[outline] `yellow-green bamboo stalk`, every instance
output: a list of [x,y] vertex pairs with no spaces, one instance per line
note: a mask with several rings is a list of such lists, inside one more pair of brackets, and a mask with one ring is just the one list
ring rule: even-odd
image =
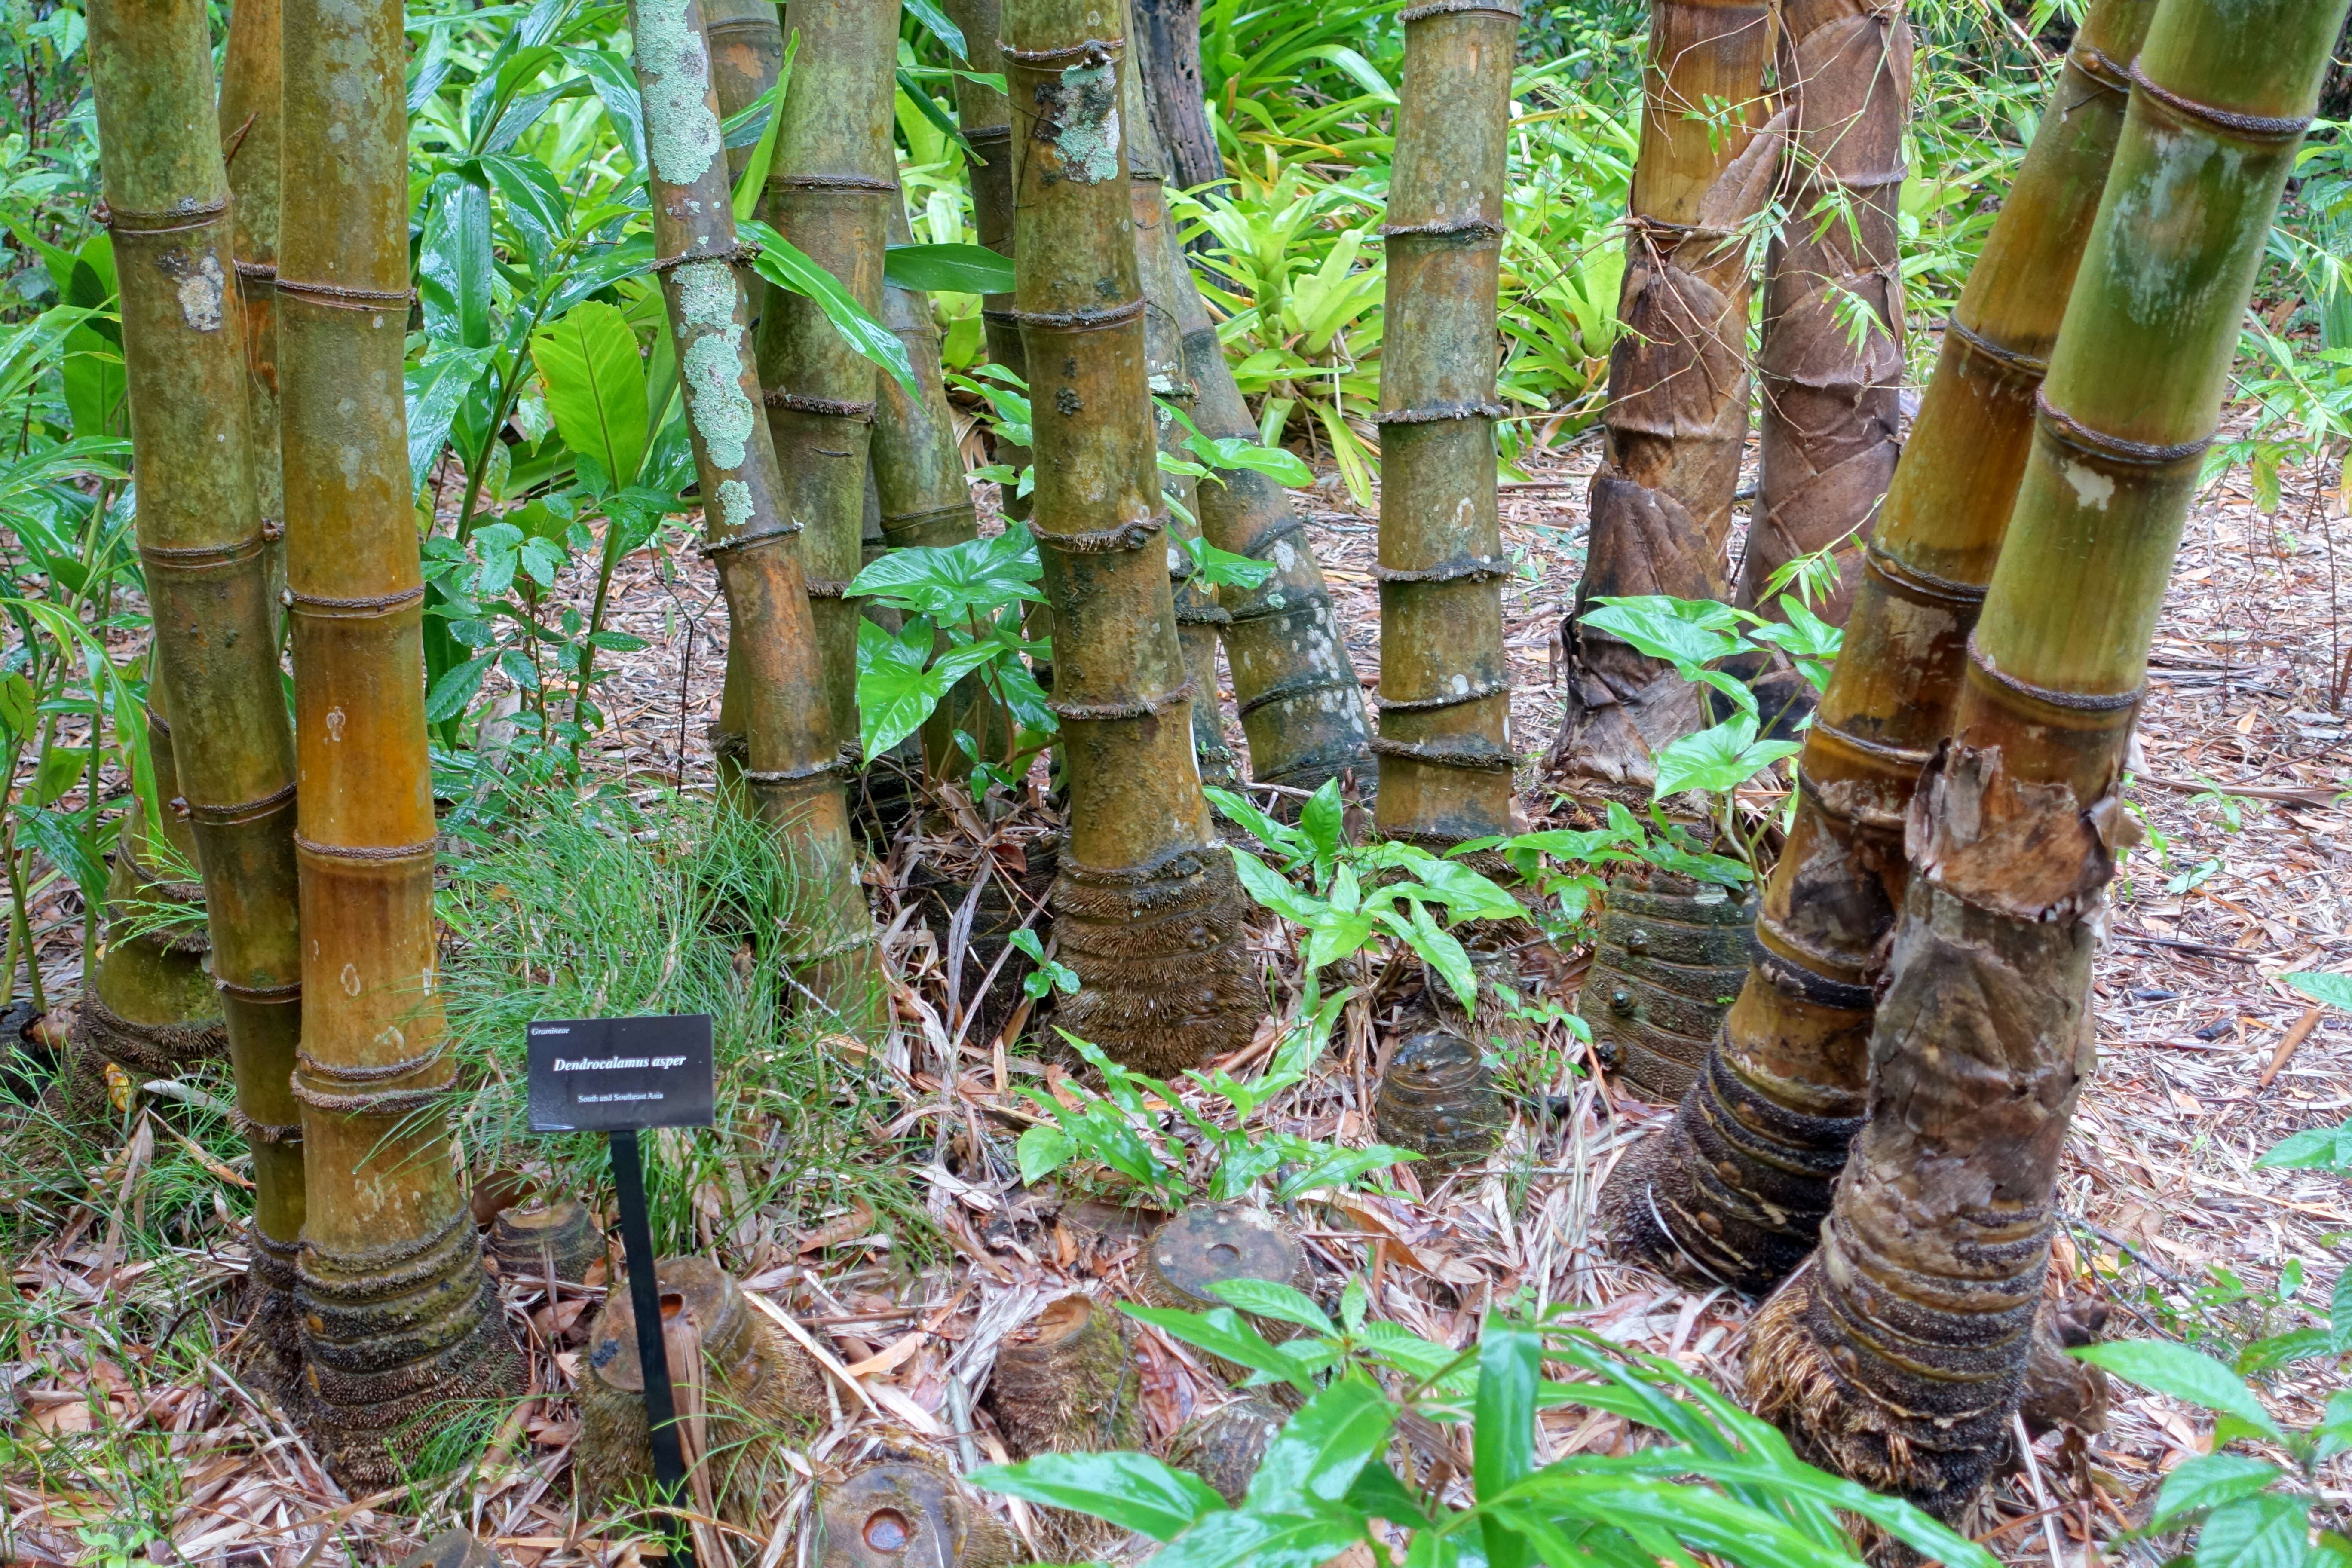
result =
[[1378,574],[1381,602],[1378,828],[1384,836],[1439,847],[1509,832],[1514,753],[1508,733],[1509,684],[1499,584],[1503,574],[1493,439],[1496,309],[1510,79],[1519,14],[1517,0],[1436,0],[1404,10],[1405,62],[1387,216],[1387,313],[1381,363],[1382,479]]
[[306,1215],[301,1118],[288,1088],[302,1017],[293,836],[294,756],[280,685],[263,523],[256,497],[244,331],[232,246],[231,189],[213,127],[210,38],[202,0],[104,0],[89,10],[94,89],[104,159],[107,212],[117,262],[139,498],[136,523],[167,710],[181,720],[168,749],[205,886],[212,966],[228,1033],[239,1121],[252,1145],[255,1212],[251,1228],[253,1306],[272,1380],[290,1379],[300,1353],[293,1307],[294,1261]]
[[436,832],[427,761],[421,626],[423,588],[405,441],[403,346],[410,306],[403,15],[398,0],[290,0],[284,12],[284,190],[278,278],[282,453],[295,679],[304,1016],[294,1095],[301,1103],[309,1197],[299,1274],[310,1424],[322,1460],[354,1492],[385,1484],[464,1400],[519,1394],[522,1373],[450,1162],[444,1109],[455,1067],[446,1047],[432,904]]
[[1948,731],[1971,631],[2032,446],[2032,409],[2124,120],[2129,70],[2157,0],[2097,0],[2079,28],[2027,156],[1945,332],[1938,362],[1863,564],[1844,648],[1800,758],[1796,816],[1757,914],[1755,959],[1708,1062],[1665,1136],[1622,1163],[1601,1201],[1617,1240],[1657,1268],[1754,1292],[1770,1289],[1810,1253],[1863,1111],[1874,986],[1906,879],[1901,828],[1919,772]]
[[1954,1519],[1969,1508],[2007,1447],[2049,1258],[2058,1163],[2074,1107],[2095,1064],[2088,980],[2108,882],[2129,831],[2119,783],[2166,578],[2217,420],[2239,330],[2273,215],[2315,98],[2345,0],[2162,0],[2137,63],[2126,126],[2041,394],[2033,446],[1969,654],[1950,740],[1923,777],[1906,835],[1912,868],[1872,1042],[1869,1110],[1812,1261],[1790,1279],[1751,1327],[1748,1386],[1752,1407],[1788,1430],[1801,1453]]
[[1158,1073],[1190,1066],[1244,1043],[1255,1026],[1259,1005],[1241,937],[1241,900],[1229,857],[1217,846],[1194,764],[1188,705],[1194,698],[1177,638],[1145,361],[1145,331],[1121,121],[1118,23],[1085,0],[1015,0],[1006,16],[1008,73],[1019,139],[1015,298],[1029,365],[1037,469],[1034,518],[1055,634],[1054,706],[1061,722],[1069,788],[1068,831],[1053,896],[1060,952],[1080,976],[1081,991],[1059,1006],[1059,1023],[1123,1061]]
[[871,921],[858,871],[841,774],[843,762],[823,688],[814,616],[804,585],[798,545],[804,530],[784,519],[778,503],[782,486],[771,437],[758,409],[759,384],[750,337],[750,296],[737,268],[749,259],[737,245],[711,61],[698,0],[636,0],[632,11],[635,66],[647,124],[654,237],[703,499],[709,552],[718,560],[729,607],[731,647],[740,648],[740,682],[747,752],[741,782],[755,810],[774,826],[809,894],[784,958],[806,987],[858,1035],[874,1035],[887,1022]]
[[[828,270],[869,313],[879,313],[888,209],[898,198],[892,135],[898,19],[897,0],[796,0],[790,21],[800,40],[792,89],[781,105],[764,210],[780,234]],[[757,353],[782,483],[782,512],[803,524],[802,556],[814,608],[824,680],[836,735],[845,741],[857,735],[856,637],[858,609],[845,592],[858,572],[877,374],[875,365],[844,339],[813,300],[771,288],[760,321]]]
[[235,0],[222,68],[219,121],[232,195],[232,246],[244,310],[256,492],[270,549],[273,582],[283,587],[282,488],[278,447],[276,273],[279,219],[281,58],[280,0]]

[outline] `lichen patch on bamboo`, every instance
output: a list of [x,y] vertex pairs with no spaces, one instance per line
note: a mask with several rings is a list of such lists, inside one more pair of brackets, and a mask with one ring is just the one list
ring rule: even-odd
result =
[[1118,72],[1115,62],[1107,58],[1098,62],[1084,62],[1065,68],[1056,79],[1040,84],[1035,93],[1041,137],[1050,142],[1060,160],[1058,168],[1045,177],[1089,184],[1109,180],[1118,174],[1121,129],[1118,112]]
[[676,185],[690,185],[700,180],[721,153],[723,141],[716,115],[708,108],[709,64],[703,39],[691,22],[688,0],[641,0],[636,11],[635,58],[645,89],[642,96],[649,156],[661,179]]

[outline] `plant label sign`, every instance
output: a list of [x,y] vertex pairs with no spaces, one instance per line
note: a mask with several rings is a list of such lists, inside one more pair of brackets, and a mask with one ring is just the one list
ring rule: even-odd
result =
[[528,1100],[530,1126],[533,1131],[616,1131],[710,1125],[714,1116],[713,1020],[707,1015],[536,1020],[527,1029]]

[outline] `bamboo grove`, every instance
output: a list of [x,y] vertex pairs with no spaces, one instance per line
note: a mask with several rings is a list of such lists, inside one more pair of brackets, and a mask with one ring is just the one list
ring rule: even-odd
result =
[[[575,48],[561,0],[529,7],[501,63],[594,55],[575,89],[477,97],[432,179],[412,181],[412,141],[446,44],[394,0],[235,0],[220,39],[201,0],[89,0],[88,41],[148,640],[112,708],[131,792],[98,888],[74,1046],[45,1104],[70,1121],[103,1121],[110,1093],[225,1056],[249,1160],[246,1362],[351,1495],[399,1484],[449,1410],[527,1392],[451,1112],[480,1082],[448,1023],[438,905],[453,818],[504,784],[485,738],[530,719],[553,763],[526,788],[583,791],[598,655],[635,642],[543,597],[570,550],[597,559],[596,618],[633,551],[683,511],[723,605],[724,678],[709,735],[712,811],[781,860],[781,916],[737,888],[712,903],[734,966],[849,1071],[945,1102],[961,1051],[1004,1078],[1024,1051],[1132,1110],[1288,1058],[1316,1010],[1360,1079],[1444,1080],[1438,1172],[1510,1116],[1484,1066],[1509,1031],[1572,1031],[1622,1094],[1677,1107],[1590,1203],[1619,1258],[1759,1299],[1743,1397],[1809,1461],[1962,1522],[2013,1440],[2099,1402],[2058,1346],[2052,1255],[2060,1151],[2095,1075],[2090,964],[2133,826],[2119,794],[2160,604],[2279,205],[2315,106],[2347,0],[2094,0],[2070,37],[1948,321],[1906,310],[1904,207],[1917,53],[1904,0],[1650,0],[1625,211],[1531,261],[1513,162],[1541,18],[1512,0],[1427,0],[1394,10],[1402,68],[1379,109],[1387,181],[1315,218],[1378,258],[1377,388],[1328,348],[1287,381],[1261,373],[1318,331],[1281,314],[1333,277],[1246,289],[1212,194],[1259,180],[1202,76],[1224,42],[1181,0],[630,0],[621,51]],[[1580,578],[1559,584],[1558,732],[1516,733],[1500,480],[1526,421],[1500,307],[1517,278],[1602,254]],[[1327,514],[1293,447],[1299,431],[1339,468],[1376,459],[1377,670],[1366,676],[1314,538]],[[510,152],[559,98],[595,99],[625,191],[587,219]],[[927,921],[954,995],[942,1017],[891,952]],[[1739,815],[1737,785],[1781,766],[1789,813],[1769,835]],[[1548,856],[1592,892],[1570,932],[1529,867]],[[1155,1238],[1151,1300],[1221,1308],[1190,1285]],[[1573,1013],[1519,1005],[1562,971],[1590,944]],[[747,1342],[768,1329],[700,1273],[697,1299]],[[1934,372],[1905,416],[1910,335],[1933,327]],[[1691,782],[1706,746],[1747,761],[1732,784]],[[489,237],[493,191],[531,254]]]

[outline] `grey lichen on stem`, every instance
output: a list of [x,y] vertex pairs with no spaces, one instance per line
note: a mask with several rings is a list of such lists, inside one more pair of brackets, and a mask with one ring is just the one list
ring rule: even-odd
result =
[[770,426],[759,410],[760,384],[749,333],[750,300],[735,228],[717,100],[698,0],[638,0],[633,8],[634,58],[646,112],[655,244],[704,505],[707,552],[717,563],[728,604],[740,717],[747,750],[740,782],[751,807],[772,826],[807,893],[781,957],[804,986],[857,1035],[873,1035],[887,1025],[876,936],[858,872],[842,775],[842,737],[824,688],[816,620],[803,581],[804,528],[789,519]]
[[2119,786],[2165,583],[2217,420],[2242,315],[2345,5],[2339,0],[2163,0],[2135,67],[2126,124],[2037,405],[2032,450],[1969,654],[1951,737],[1923,776],[1906,823],[1909,878],[1872,1038],[1868,1110],[1812,1260],[1768,1301],[1750,1331],[1750,1406],[1788,1430],[1801,1454],[1954,1519],[1967,1513],[2004,1451],[2030,1365],[2055,1218],[2058,1164],[2074,1107],[2096,1063],[2088,980],[2108,882],[2133,834]]
[[1058,1007],[1060,1024],[1122,1061],[1157,1072],[1192,1065],[1247,1040],[1261,1011],[1254,975],[1241,942],[1241,900],[1230,857],[1216,844],[1194,762],[1189,707],[1195,695],[1177,638],[1146,365],[1146,337],[1119,110],[1119,39],[1107,38],[1086,0],[1025,0],[1010,14],[1005,55],[1018,139],[1016,301],[1030,372],[1037,477],[1034,519],[1055,626],[1054,708],[1060,721],[1069,789],[1067,832],[1053,897],[1062,956],[1079,974],[1081,989]]
[[1509,675],[1503,642],[1500,580],[1505,574],[1497,511],[1494,443],[1496,312],[1510,79],[1519,11],[1515,0],[1440,0],[1404,10],[1405,64],[1386,225],[1387,303],[1381,379],[1382,480],[1379,550],[1382,641],[1376,826],[1382,835],[1439,847],[1509,831],[1514,753],[1508,735]]

